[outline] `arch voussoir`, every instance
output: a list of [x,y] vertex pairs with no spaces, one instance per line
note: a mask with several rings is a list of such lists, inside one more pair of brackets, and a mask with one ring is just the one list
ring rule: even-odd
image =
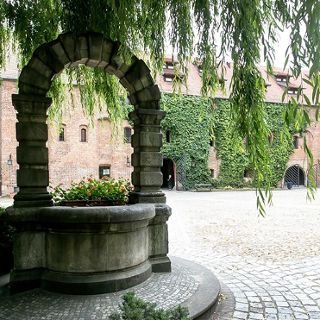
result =
[[47,65],[38,58],[37,56],[33,55],[29,63],[28,62],[28,67],[34,70],[39,74],[42,75],[47,78],[50,79],[54,76],[56,72],[49,66]]
[[55,60],[59,61],[63,66],[63,68],[66,68],[70,66],[72,62],[69,57],[65,50],[63,45],[58,38],[55,40],[48,43],[48,48],[51,52],[52,54],[55,58]]
[[87,63],[88,66],[95,67],[99,66],[100,63],[102,59],[102,51],[103,47],[104,39],[103,35],[98,33],[89,33],[87,38],[88,42],[89,59]]
[[149,102],[156,101],[160,100],[161,96],[161,94],[158,86],[157,85],[153,85],[153,86],[148,87],[134,93],[129,96],[129,98],[130,102],[134,105],[139,106],[140,103],[144,103]]
[[55,74],[59,74],[64,68],[64,65],[52,55],[48,48],[48,44],[43,44],[34,51],[33,57],[37,57],[40,60],[51,69],[53,70]]
[[37,71],[38,70],[33,69],[28,65],[23,68],[23,69],[20,75],[19,80],[19,85],[20,93],[25,93],[21,91],[23,91],[23,87],[20,86],[20,84],[23,84],[28,86],[32,88],[33,87],[40,89],[40,91],[47,92],[49,89],[51,85],[51,80],[50,78],[43,75]]
[[88,40],[85,34],[81,34],[77,36],[76,41],[75,56],[75,60],[72,65],[84,64],[85,65],[87,64],[89,59],[89,55]]
[[67,32],[69,33],[64,33],[59,35],[58,38],[62,45],[69,59],[72,63],[75,61],[76,61],[76,54],[75,56],[76,50],[76,35],[73,33]]
[[[111,57],[110,62],[105,69],[109,74],[111,74],[116,75],[119,79],[123,78],[136,60],[137,58],[134,56],[131,57],[131,60],[129,64],[126,63],[118,52],[114,52],[112,56]],[[118,49],[119,48],[115,49],[118,50]]]
[[105,69],[110,63],[112,55],[116,52],[118,51],[120,44],[117,42],[112,41],[104,38],[104,40],[102,46],[101,61],[98,66]]
[[150,73],[150,69],[147,66],[143,61],[139,59],[139,60],[135,61],[122,79],[125,79],[125,82],[129,84],[133,88],[135,92],[140,91],[144,89],[155,85],[152,77]]

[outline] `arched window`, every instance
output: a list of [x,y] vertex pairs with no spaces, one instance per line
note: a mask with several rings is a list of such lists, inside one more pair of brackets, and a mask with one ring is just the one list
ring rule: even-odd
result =
[[124,139],[125,143],[131,143],[131,139],[132,131],[130,127],[125,127],[124,130]]
[[80,135],[81,133],[80,137],[80,141],[83,142],[87,142],[87,129],[85,128],[81,128]]
[[62,125],[59,132],[58,141],[61,141],[59,142],[65,141],[65,125]]

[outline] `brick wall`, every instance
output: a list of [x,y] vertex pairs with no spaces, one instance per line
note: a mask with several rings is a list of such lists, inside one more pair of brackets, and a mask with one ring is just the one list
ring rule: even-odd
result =
[[[84,177],[92,176],[98,178],[99,176],[99,166],[108,165],[110,166],[111,177],[117,178],[122,177],[129,179],[132,171],[131,162],[130,164],[132,149],[130,144],[125,143],[123,137],[123,128],[130,125],[124,120],[117,129],[121,133],[118,137],[111,132],[113,127],[106,117],[94,119],[92,125],[82,111],[79,96],[79,92],[75,88],[75,109],[70,111],[64,115],[63,120],[65,141],[59,141],[59,127],[51,125],[49,128],[49,140],[48,138],[49,159],[50,185],[55,186],[61,183],[68,185],[71,181],[78,180]],[[87,142],[81,142],[81,129],[86,129],[87,135]],[[127,163],[127,157],[129,160],[129,167]]]
[[[59,141],[59,129],[57,125],[53,123],[49,123],[49,137],[47,146],[49,150],[49,169],[50,185],[55,186],[61,183],[67,185],[74,181],[79,180],[83,177],[93,176],[99,178],[99,165],[110,165],[111,169],[111,177],[117,178],[122,177],[130,179],[132,170],[131,163],[131,157],[132,149],[130,144],[124,142],[123,135],[123,128],[129,125],[127,121],[123,121],[118,129],[121,134],[118,138],[116,131],[110,123],[105,117],[101,119],[95,119],[92,126],[81,110],[79,98],[79,94],[76,89],[74,94],[75,108],[70,108],[63,117],[64,131],[65,141]],[[13,194],[14,186],[16,186],[16,172],[17,168],[16,159],[16,148],[17,144],[15,136],[15,131],[16,113],[11,102],[11,95],[17,91],[15,81],[3,80],[1,87],[1,106],[1,150],[0,154],[1,160],[2,195]],[[87,128],[87,142],[80,142],[80,128]],[[7,162],[11,154],[13,164],[9,166]]]
[[[3,195],[12,194],[16,185],[16,172],[17,168],[16,159],[16,148],[17,146],[15,130],[16,117],[16,113],[12,105],[11,98],[11,93],[17,93],[16,82],[11,80],[3,80],[0,87],[1,97],[0,103],[1,109],[1,150],[0,154],[1,164],[1,173],[2,185],[1,189]],[[10,159],[10,155],[12,160],[12,165],[8,164],[8,160]]]

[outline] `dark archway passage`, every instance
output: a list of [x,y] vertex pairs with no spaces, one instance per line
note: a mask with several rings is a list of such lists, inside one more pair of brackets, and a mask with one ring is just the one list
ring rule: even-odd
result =
[[289,167],[286,171],[284,179],[284,183],[286,186],[288,182],[291,183],[296,186],[304,186],[305,184],[305,174],[302,168],[298,165],[294,165],[290,167]]
[[[163,165],[161,169],[163,176],[163,181],[162,188],[168,189],[172,189],[175,185],[175,176],[174,163],[171,159],[167,158],[164,158],[163,161]],[[169,178],[170,176],[170,180]]]

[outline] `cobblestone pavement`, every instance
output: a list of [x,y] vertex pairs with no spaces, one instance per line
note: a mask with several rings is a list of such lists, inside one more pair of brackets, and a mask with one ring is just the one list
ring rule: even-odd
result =
[[[266,218],[259,217],[255,207],[255,192],[246,191],[226,192],[167,192],[168,204],[173,208],[173,214],[169,221],[170,254],[182,257],[199,263],[211,269],[223,283],[223,295],[213,320],[249,319],[290,320],[308,319],[313,320],[320,320],[320,194],[314,202],[306,202],[306,191],[302,189],[274,192],[274,205],[268,209]],[[8,205],[11,201],[0,199],[0,205]]]
[[[39,289],[32,290],[6,297],[0,299],[0,320],[30,320],[51,319],[70,320],[109,319],[109,316],[119,310],[123,295],[133,290],[130,288],[125,290],[107,294],[91,295],[70,295],[54,293]],[[184,302],[195,294],[200,285],[199,275],[190,273],[190,265],[176,259],[173,264],[171,273],[153,273],[150,278],[141,284],[137,285],[134,290],[137,296],[147,301],[154,303],[165,309],[174,307]]]
[[[199,193],[185,192],[167,192],[168,204],[173,208],[173,214],[169,221],[170,253],[198,262],[212,270],[221,281],[230,289],[234,297],[227,292],[221,298],[221,304],[214,319],[220,320],[241,319],[298,320],[303,319],[320,320],[320,205],[319,196],[312,202],[306,202],[306,190],[274,191],[274,205],[268,209],[266,218],[259,217],[255,207],[255,192],[248,191]],[[223,310],[223,304],[231,306],[231,311]]]

